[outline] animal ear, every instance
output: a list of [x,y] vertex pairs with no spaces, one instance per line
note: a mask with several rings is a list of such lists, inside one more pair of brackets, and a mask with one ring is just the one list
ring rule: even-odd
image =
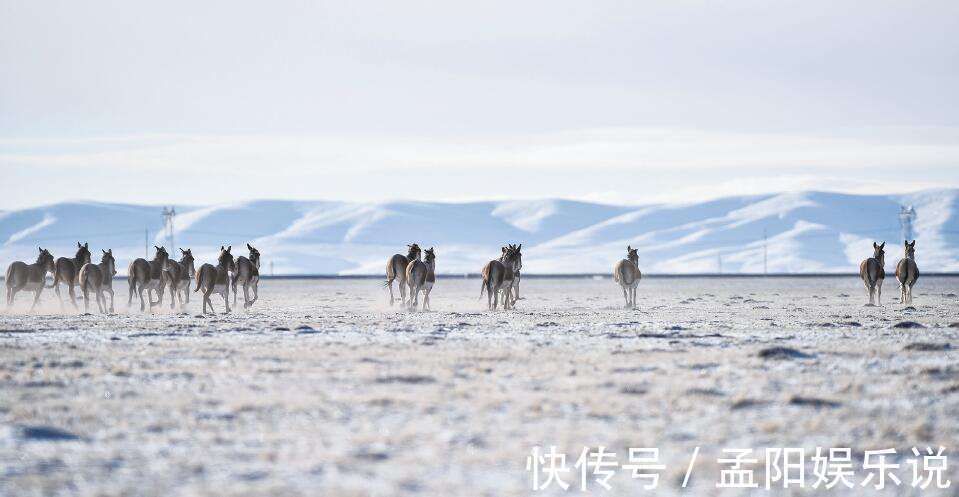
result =
[[38,248],[39,252],[41,252],[42,254],[43,250],[42,248],[38,246]]
[[247,245],[248,250],[253,250],[253,248],[249,243],[245,244]]
[[228,246],[226,250],[228,252],[230,252],[231,251],[232,245],[230,246]]
[[627,247],[627,251],[632,251],[632,249],[631,245],[628,245]]
[[878,246],[876,242],[873,242],[873,246],[874,248],[878,248]]
[[107,254],[107,251],[102,249],[101,250],[104,255]]
[[916,242],[916,240],[913,240],[910,246],[913,247],[915,246]]
[[112,248],[107,251],[107,252],[112,255]]
[[522,245],[522,243],[520,243],[517,248],[519,250],[521,249]]
[[883,249],[885,245],[885,242],[884,242],[878,246],[880,247],[878,248]]
[[186,253],[182,248],[178,249],[181,251],[181,254],[185,254]]
[[87,242],[85,243],[84,244],[84,248],[88,248],[88,242]]

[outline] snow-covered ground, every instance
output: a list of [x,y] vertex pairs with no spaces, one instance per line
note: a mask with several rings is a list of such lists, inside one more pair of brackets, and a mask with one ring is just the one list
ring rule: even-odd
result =
[[[275,274],[381,274],[388,256],[414,242],[437,249],[439,272],[450,274],[476,273],[506,243],[523,243],[525,272],[567,274],[606,273],[629,245],[639,248],[640,266],[646,272],[663,273],[764,272],[855,272],[861,260],[870,255],[873,240],[888,242],[890,260],[900,256],[902,241],[898,215],[901,205],[914,205],[917,215],[914,226],[919,266],[924,271],[959,271],[959,190],[938,190],[906,195],[856,195],[821,192],[788,193],[737,197],[680,205],[609,205],[556,199],[461,203],[409,202],[360,203],[268,200],[199,207],[179,206],[174,243],[179,247],[191,248],[201,262],[212,262],[220,245],[254,243],[263,255],[265,273],[272,262]],[[113,248],[121,275],[132,258],[144,256],[144,246],[170,244],[162,234],[160,208],[152,206],[75,202],[0,213],[0,263],[4,267],[14,260],[34,260],[38,245],[51,249],[56,256],[73,256],[77,241],[90,242],[96,258],[100,248]]]
[[[959,278],[923,278],[916,287],[914,309],[894,303],[895,285],[888,280],[882,307],[866,307],[862,284],[854,278],[646,279],[640,284],[638,309],[623,310],[621,293],[609,279],[527,279],[516,311],[487,312],[478,298],[480,282],[473,279],[439,279],[433,294],[434,312],[407,313],[386,305],[387,291],[375,280],[267,280],[261,283],[261,299],[251,311],[200,317],[195,299],[187,312],[127,313],[125,289],[118,289],[120,315],[104,316],[60,312],[52,292],[44,292],[42,313],[25,316],[28,299],[22,295],[14,310],[0,315],[0,495],[219,495],[470,495],[509,496],[558,494],[555,489],[532,493],[525,460],[534,446],[556,445],[572,466],[583,447],[605,446],[624,462],[629,447],[659,447],[663,471],[657,495],[743,495],[716,489],[722,448],[804,447],[807,451],[806,485],[813,484],[811,456],[816,447],[851,447],[858,485],[867,474],[860,469],[864,450],[896,448],[902,483],[887,495],[915,495],[907,459],[913,446],[946,446],[952,490],[927,489],[918,495],[954,495],[959,437]],[[603,495],[648,495],[621,468],[605,494],[592,482],[589,491]],[[679,491],[683,476],[696,446],[701,447],[689,490]],[[756,480],[764,483],[764,455],[757,451]],[[565,481],[578,485],[577,470],[572,468]],[[832,495],[863,495],[840,487]]]

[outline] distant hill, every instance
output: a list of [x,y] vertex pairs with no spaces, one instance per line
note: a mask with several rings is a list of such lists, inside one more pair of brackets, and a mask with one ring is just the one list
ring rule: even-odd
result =
[[[607,272],[629,244],[639,248],[641,269],[650,273],[685,273],[718,272],[764,272],[764,233],[768,272],[856,272],[859,261],[870,254],[872,240],[887,241],[887,272],[901,255],[900,204],[916,207],[917,260],[922,271],[959,271],[959,190],[938,190],[906,195],[859,195],[813,192],[734,197],[681,205],[620,206],[564,200],[447,203],[417,202],[360,203],[265,200],[213,206],[177,206],[175,245],[192,248],[200,262],[212,261],[220,244],[233,245],[236,254],[246,254],[244,242],[252,242],[263,254],[264,274],[273,261],[275,274],[377,274],[383,272],[387,258],[413,241],[436,248],[440,273],[477,273],[485,262],[498,255],[501,244],[523,242],[525,273],[574,273]],[[98,261],[101,248],[113,248],[122,274],[132,258],[144,256],[144,230],[148,230],[148,245],[168,244],[162,233],[161,207],[91,202],[72,202],[0,213],[0,263],[4,268],[13,260],[34,260],[38,244],[58,255],[73,255],[78,240],[89,242]]]

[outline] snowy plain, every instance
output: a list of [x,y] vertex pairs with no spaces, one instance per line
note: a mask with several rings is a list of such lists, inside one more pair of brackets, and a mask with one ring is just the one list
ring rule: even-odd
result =
[[[959,278],[933,277],[920,279],[912,308],[897,304],[893,280],[887,280],[882,307],[866,307],[863,285],[855,278],[648,278],[640,284],[638,309],[624,309],[621,292],[609,279],[525,279],[516,311],[486,311],[478,279],[439,279],[433,293],[433,311],[410,313],[388,305],[388,294],[379,280],[263,280],[260,300],[252,310],[202,317],[195,297],[183,314],[163,307],[148,315],[126,310],[126,291],[118,284],[117,316],[85,315],[60,310],[51,291],[44,292],[42,312],[28,316],[26,295],[0,321],[0,495],[143,495],[148,496],[349,495],[508,496],[565,494],[554,487],[533,493],[525,460],[534,446],[556,446],[573,463],[584,446],[603,446],[624,458],[629,447],[659,447],[663,469],[657,492],[644,491],[625,469],[617,472],[609,492],[590,482],[588,495],[744,495],[741,491],[716,489],[723,447],[756,449],[756,481],[765,482],[761,449],[802,446],[810,457],[816,447],[851,447],[859,485],[865,474],[858,470],[864,450],[895,448],[901,456],[903,485],[867,495],[953,495],[959,478],[950,459],[953,489],[914,491],[905,461],[911,447],[944,446],[951,456],[959,445]],[[696,446],[702,449],[687,490],[680,485]],[[793,495],[793,490],[759,489],[754,495]],[[829,495],[865,495],[858,489],[833,488]],[[565,478],[579,494],[576,469]],[[807,465],[807,486],[815,481]]]

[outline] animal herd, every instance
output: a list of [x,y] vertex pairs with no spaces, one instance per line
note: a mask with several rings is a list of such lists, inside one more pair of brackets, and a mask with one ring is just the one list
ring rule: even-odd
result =
[[[226,312],[231,312],[229,294],[232,288],[234,307],[239,287],[243,288],[244,308],[251,308],[258,298],[260,252],[248,243],[249,256],[232,257],[231,246],[221,246],[215,265],[207,263],[196,269],[191,249],[180,249],[181,257],[179,261],[172,260],[163,246],[155,246],[155,257],[149,261],[137,257],[128,267],[128,307],[132,306],[134,296],[138,297],[141,311],[161,305],[166,291],[170,293],[170,309],[176,309],[178,301],[181,309],[189,303],[191,282],[195,281],[193,292],[201,291],[203,312],[215,312],[210,297],[215,293],[223,298]],[[13,262],[6,271],[7,307],[12,306],[16,294],[21,291],[34,292],[34,298],[31,311],[35,308],[44,288],[54,288],[62,308],[61,283],[66,285],[71,303],[78,310],[76,287],[82,292],[85,311],[89,311],[91,293],[100,313],[115,313],[113,279],[117,273],[112,249],[102,251],[101,262],[93,264],[88,244],[78,242],[76,255],[72,258],[62,257],[55,259],[48,250],[40,248],[36,263]],[[402,305],[410,310],[430,310],[430,294],[436,279],[436,255],[433,247],[423,251],[417,243],[407,245],[407,255],[395,254],[387,261],[385,286],[389,287],[391,306],[396,301],[392,283],[397,282]],[[502,247],[499,258],[491,260],[483,267],[480,298],[486,293],[488,310],[496,310],[501,304],[504,310],[512,309],[519,299],[522,264],[521,244],[510,244]],[[859,273],[867,292],[870,305],[880,304],[882,284],[885,277],[885,243],[874,243],[872,256],[862,261]],[[635,308],[637,287],[642,275],[638,265],[638,250],[628,246],[626,256],[615,264],[612,273],[613,281],[621,287],[627,308]],[[915,259],[915,240],[904,243],[904,257],[896,264],[895,273],[900,289],[900,303],[911,304],[913,300],[913,287],[920,276]],[[53,274],[53,284],[46,287],[46,276],[48,272]],[[107,293],[111,299],[108,306],[106,301]]]
[[[234,259],[230,247],[221,247],[216,265],[204,264],[196,271],[191,249],[180,249],[181,257],[179,261],[172,260],[164,247],[155,246],[155,255],[151,261],[139,257],[128,265],[128,307],[132,306],[134,296],[138,297],[140,311],[162,305],[165,292],[170,291],[170,309],[177,309],[177,300],[182,310],[189,302],[191,281],[195,281],[193,292],[202,290],[203,312],[215,312],[210,297],[214,292],[223,297],[226,312],[230,312],[229,291],[233,290],[233,304],[236,305],[238,287],[243,287],[245,309],[251,307],[258,298],[260,253],[248,243],[249,257],[241,256]],[[5,277],[7,307],[12,306],[17,292],[32,291],[34,296],[31,312],[36,306],[44,288],[54,288],[62,308],[64,304],[60,289],[61,283],[66,285],[70,303],[78,310],[76,288],[82,292],[85,312],[89,312],[91,293],[100,313],[115,313],[113,279],[117,272],[112,250],[102,250],[101,262],[93,265],[88,243],[78,243],[76,255],[72,258],[61,257],[55,260],[49,250],[40,248],[37,260],[31,265],[17,260],[8,267]],[[46,274],[53,273],[53,283],[46,287]],[[111,299],[108,306],[106,302],[107,293]]]

